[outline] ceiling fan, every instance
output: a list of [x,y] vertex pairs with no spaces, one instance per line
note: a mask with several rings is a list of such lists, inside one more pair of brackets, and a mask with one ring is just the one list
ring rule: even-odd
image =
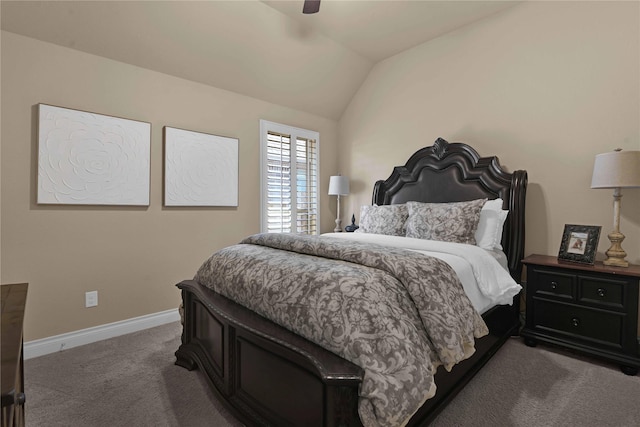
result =
[[320,5],[320,0],[304,0],[303,10],[303,14],[311,14],[316,13],[319,11]]

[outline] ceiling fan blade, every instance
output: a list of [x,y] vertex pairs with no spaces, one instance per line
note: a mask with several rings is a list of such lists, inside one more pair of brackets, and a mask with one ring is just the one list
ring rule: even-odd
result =
[[311,14],[316,13],[319,11],[320,5],[320,0],[306,0],[304,1],[303,10],[303,14]]

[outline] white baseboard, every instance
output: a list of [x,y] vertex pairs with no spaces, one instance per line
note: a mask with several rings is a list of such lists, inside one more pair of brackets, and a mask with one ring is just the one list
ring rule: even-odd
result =
[[24,359],[29,359],[87,344],[150,328],[173,322],[180,321],[180,316],[177,309],[172,309],[166,311],[160,312],[112,323],[54,336],[42,339],[25,342],[23,350]]

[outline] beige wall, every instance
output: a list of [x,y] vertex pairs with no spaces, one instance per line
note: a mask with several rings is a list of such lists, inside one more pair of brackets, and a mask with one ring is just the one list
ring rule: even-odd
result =
[[[212,252],[259,230],[259,120],[263,119],[319,131],[321,162],[321,195],[327,194],[328,176],[336,173],[337,122],[151,71],[9,33],[2,32],[2,81],[2,192],[1,197],[2,243],[2,283],[30,282],[25,323],[25,337],[27,341],[175,308],[179,305],[179,292],[173,285],[182,279],[191,278],[202,261]],[[150,122],[152,130],[150,207],[142,208],[110,207],[40,206],[35,203],[37,172],[36,107],[38,102]],[[240,162],[239,206],[235,208],[162,208],[162,129],[163,125],[239,138]],[[322,196],[321,215],[323,230],[330,231],[334,227],[333,205],[327,196]],[[84,309],[84,293],[93,290],[99,291],[99,307]]]
[[[565,223],[603,226],[599,247],[599,259],[610,243],[605,235],[613,229],[612,191],[589,189],[594,155],[617,148],[640,150],[640,4],[636,2],[528,2],[395,56],[375,66],[340,121],[340,170],[352,178],[353,193],[344,199],[343,210],[345,217],[359,212],[359,205],[370,203],[373,184],[377,179],[386,179],[395,165],[403,165],[413,152],[441,137],[453,142],[468,142],[483,155],[498,154],[502,165],[510,170],[527,169],[529,176],[527,203],[526,252],[557,255]],[[630,261],[640,265],[640,189],[623,190],[621,230],[627,237],[623,245]]]
[[[259,230],[259,118],[320,131],[322,195],[326,193],[328,176],[338,171],[351,177],[352,194],[343,199],[343,225],[361,205],[370,203],[373,181],[387,178],[393,166],[403,164],[413,152],[439,138],[472,143],[482,155],[497,153],[506,168],[529,170],[526,253],[557,254],[564,223],[603,225],[600,253],[609,247],[605,234],[612,228],[611,190],[589,190],[594,155],[615,148],[640,149],[640,4],[633,2],[539,2],[522,4],[500,14],[404,52],[375,66],[339,123],[225,91],[8,33],[2,31],[1,46],[2,137],[1,169],[1,282],[30,282],[24,339],[32,340],[173,308],[180,302],[175,282],[192,276],[201,261],[213,251]],[[151,205],[147,208],[40,206],[35,204],[37,152],[35,106],[40,102],[152,122]],[[239,207],[232,209],[163,209],[162,204],[162,129],[165,125],[235,137],[240,139],[240,174]],[[621,227],[629,260],[640,264],[640,189],[624,190]],[[323,231],[332,231],[335,200],[323,195],[321,216]],[[99,290],[100,306],[84,309],[84,292]]]

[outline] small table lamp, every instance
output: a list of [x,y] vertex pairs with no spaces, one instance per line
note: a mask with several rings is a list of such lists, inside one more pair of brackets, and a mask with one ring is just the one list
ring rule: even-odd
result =
[[628,267],[629,263],[625,260],[626,252],[622,249],[621,244],[625,237],[619,230],[620,218],[621,192],[621,188],[627,188],[640,187],[640,151],[623,151],[619,148],[614,151],[596,155],[593,172],[591,188],[614,188],[614,230],[607,236],[611,242],[611,246],[606,252],[607,257],[604,261],[604,265],[623,267]]
[[342,230],[341,226],[340,209],[340,195],[349,195],[349,181],[347,177],[338,175],[339,176],[331,176],[330,178],[328,194],[337,196],[337,216],[335,221],[336,225],[334,232],[341,232]]

